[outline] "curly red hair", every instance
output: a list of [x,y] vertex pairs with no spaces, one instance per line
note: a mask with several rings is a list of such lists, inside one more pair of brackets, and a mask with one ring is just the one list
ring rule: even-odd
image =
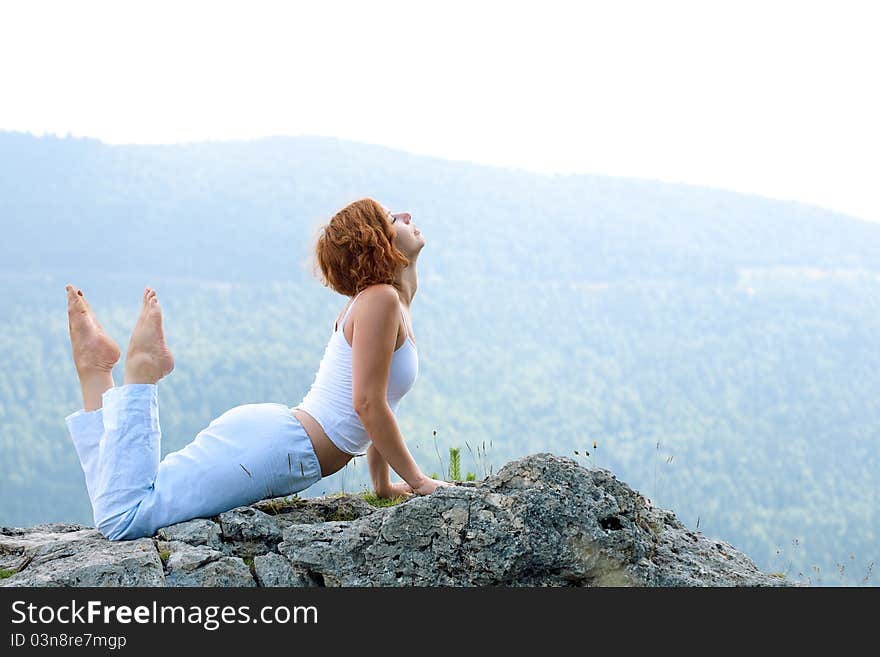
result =
[[399,287],[394,278],[398,268],[408,266],[411,262],[394,244],[395,234],[384,208],[372,198],[363,198],[348,205],[337,212],[321,230],[314,248],[314,261],[313,270],[320,268],[322,284],[346,296],[353,296],[370,285],[384,283]]

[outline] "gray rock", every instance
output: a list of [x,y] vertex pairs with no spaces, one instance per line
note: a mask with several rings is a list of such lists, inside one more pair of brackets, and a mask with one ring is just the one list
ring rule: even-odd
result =
[[801,585],[762,573],[749,558],[727,543],[688,529],[668,510],[654,508],[649,501],[606,470],[585,468],[572,459],[541,452],[513,461],[483,481],[438,489],[430,496],[414,497],[392,507],[375,508],[358,495],[336,495],[314,499],[278,498],[230,510],[213,519],[192,520],[159,530],[155,539],[111,542],[89,527],[56,523],[26,529],[0,528],[0,567],[16,573],[0,582],[8,586],[46,585],[295,586],[780,586]]
[[240,558],[224,556],[222,552],[203,546],[194,546],[178,541],[173,541],[168,544],[169,556],[166,563],[167,573],[165,579],[168,586],[194,587],[211,586],[238,587],[254,587],[256,583],[247,564]]
[[159,530],[156,535],[162,540],[184,542],[194,546],[203,545],[220,550],[222,541],[219,524],[211,520],[199,518],[179,523]]
[[0,552],[3,570],[16,572],[0,581],[0,586],[82,586],[151,587],[165,585],[161,561],[151,539],[146,538],[122,542],[110,542],[96,530],[80,525],[67,525],[52,523],[25,529],[0,527]]
[[218,519],[223,543],[223,548],[224,553],[241,557],[251,557],[273,551],[281,539],[282,533],[278,523],[275,518],[256,508],[246,506],[235,508],[219,515]]
[[759,571],[751,560],[728,545],[687,530],[669,511],[653,509],[645,498],[602,469],[588,470],[569,458],[540,453],[510,463],[478,486],[459,486],[438,489],[430,496],[414,498],[356,521],[288,526],[278,552],[327,586],[778,586],[784,583]]
[[288,560],[279,554],[270,552],[264,555],[254,557],[255,576],[259,586],[264,587],[303,587],[316,586],[317,584],[312,580],[300,569],[295,569]]
[[[370,579],[370,571],[366,563],[366,550],[377,538],[379,525],[385,513],[378,513],[353,521],[333,521],[316,524],[289,525],[284,531],[284,539],[278,546],[278,551],[318,586],[361,586],[384,585]],[[401,505],[406,507],[415,499]]]
[[182,579],[170,585],[177,586],[222,587],[256,587],[257,585],[248,565],[240,558],[225,556],[216,561],[212,562],[193,572],[191,577]]

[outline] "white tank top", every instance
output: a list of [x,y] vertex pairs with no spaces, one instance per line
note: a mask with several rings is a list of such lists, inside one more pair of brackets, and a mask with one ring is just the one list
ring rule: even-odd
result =
[[[344,334],[344,324],[360,292],[354,299],[330,338],[320,363],[314,382],[298,407],[308,413],[319,423],[330,440],[342,451],[357,456],[365,455],[371,440],[354,409],[352,393],[352,349]],[[401,307],[407,334],[403,345],[394,351],[390,368],[386,397],[392,412],[396,415],[400,400],[412,387],[418,375],[418,356],[415,344],[410,337],[405,315]]]

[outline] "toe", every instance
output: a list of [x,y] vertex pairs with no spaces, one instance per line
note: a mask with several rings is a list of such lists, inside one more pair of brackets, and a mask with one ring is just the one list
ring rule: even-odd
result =
[[71,288],[68,292],[68,307],[69,311],[85,312],[86,308],[83,297],[82,297],[80,292],[76,291],[76,288]]

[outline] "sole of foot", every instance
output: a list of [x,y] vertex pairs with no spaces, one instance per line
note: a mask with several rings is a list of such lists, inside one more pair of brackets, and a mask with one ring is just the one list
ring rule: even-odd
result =
[[144,293],[141,311],[132,333],[126,356],[125,369],[125,379],[127,383],[140,382],[153,383],[167,375],[174,369],[174,358],[165,341],[162,320],[162,312],[155,289],[147,287]]
[[96,372],[100,373],[110,371],[120,358],[121,352],[116,342],[110,338],[101,326],[90,307],[81,290],[68,283],[65,287],[67,293],[68,303],[69,330],[75,366],[80,376]]

